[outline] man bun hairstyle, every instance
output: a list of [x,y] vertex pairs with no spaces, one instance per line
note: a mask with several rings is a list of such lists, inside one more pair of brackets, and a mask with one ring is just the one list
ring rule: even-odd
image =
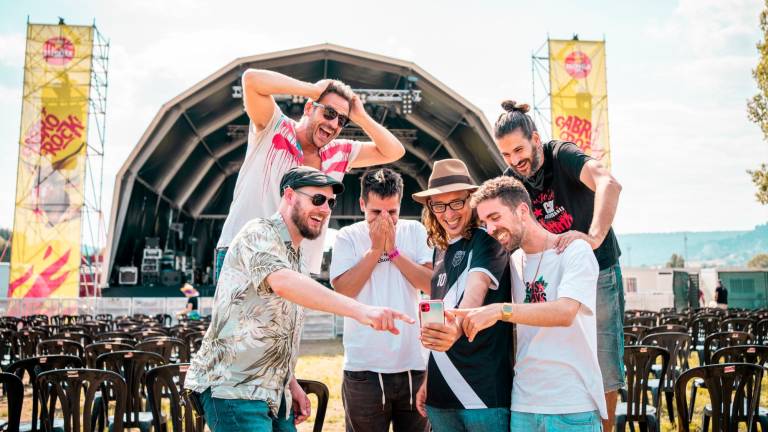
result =
[[364,202],[368,203],[369,194],[372,192],[382,198],[387,198],[394,196],[402,197],[403,191],[403,180],[401,175],[395,171],[389,168],[377,168],[375,169],[368,169],[361,177],[361,197]]
[[494,126],[494,135],[497,140],[520,129],[526,139],[531,139],[534,131],[538,131],[531,117],[527,114],[530,110],[529,104],[520,104],[513,100],[504,100],[501,105],[504,111],[497,120]]
[[532,206],[530,196],[522,183],[513,177],[507,176],[500,176],[486,181],[471,195],[470,204],[472,208],[476,208],[482,202],[498,198],[506,206],[513,210],[524,202],[532,212]]

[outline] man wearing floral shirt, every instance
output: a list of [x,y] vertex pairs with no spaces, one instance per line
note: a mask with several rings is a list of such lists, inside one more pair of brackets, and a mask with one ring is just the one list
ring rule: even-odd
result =
[[247,223],[234,238],[224,261],[215,297],[211,324],[187,374],[185,388],[199,393],[206,415],[206,421],[212,432],[239,431],[295,431],[295,425],[309,417],[309,400],[293,376],[304,319],[303,307],[350,317],[365,325],[397,334],[395,319],[413,323],[410,317],[387,308],[367,306],[331,291],[308,277],[300,245],[303,239],[318,238],[335,202],[335,195],[344,191],[342,183],[314,168],[297,167],[290,170],[282,177],[280,188],[282,197],[278,212],[268,219],[258,218]]

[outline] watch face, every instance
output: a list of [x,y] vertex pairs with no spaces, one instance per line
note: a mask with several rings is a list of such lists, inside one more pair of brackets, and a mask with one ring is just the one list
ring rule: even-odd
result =
[[502,304],[502,312],[505,313],[512,313],[512,305],[508,304],[504,304],[503,306]]

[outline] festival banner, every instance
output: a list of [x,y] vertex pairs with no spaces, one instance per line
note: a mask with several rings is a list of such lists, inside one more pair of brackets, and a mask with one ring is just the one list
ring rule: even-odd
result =
[[84,202],[84,184],[87,138],[87,126],[94,28],[90,26],[46,25],[28,24],[27,36],[14,222],[11,255],[11,273],[8,296],[18,298],[75,297],[79,296],[79,274],[81,255],[81,212]]
[[607,167],[611,166],[608,124],[607,90],[605,56],[605,43],[601,41],[557,40],[548,40],[551,102],[552,138],[560,140],[574,142],[586,153],[599,160]]

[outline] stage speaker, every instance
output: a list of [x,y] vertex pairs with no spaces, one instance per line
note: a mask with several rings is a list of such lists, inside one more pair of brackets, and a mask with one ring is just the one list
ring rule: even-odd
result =
[[177,286],[181,285],[181,272],[174,270],[163,270],[160,274],[160,279],[161,285],[168,286]]
[[119,285],[137,285],[138,281],[138,269],[133,266],[127,266],[123,267],[118,267],[118,279]]

